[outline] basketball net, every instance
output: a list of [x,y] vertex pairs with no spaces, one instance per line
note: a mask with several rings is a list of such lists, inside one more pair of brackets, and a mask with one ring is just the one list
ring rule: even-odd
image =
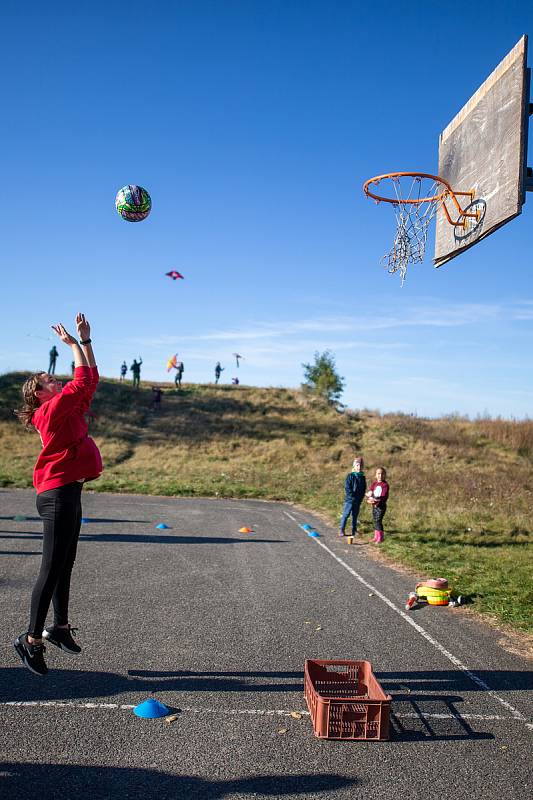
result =
[[423,262],[428,234],[428,227],[442,202],[442,187],[438,182],[417,176],[415,177],[391,177],[390,181],[393,187],[396,199],[393,203],[397,226],[392,249],[382,257],[381,262],[387,269],[389,273],[400,272],[402,287],[405,280],[409,263]]

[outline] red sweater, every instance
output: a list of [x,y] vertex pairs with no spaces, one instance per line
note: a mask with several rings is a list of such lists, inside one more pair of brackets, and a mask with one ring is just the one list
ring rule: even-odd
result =
[[375,481],[371,484],[370,489],[374,498],[378,501],[376,504],[379,507],[386,507],[387,501],[389,494],[389,484],[385,481],[380,482]]
[[38,494],[81,479],[90,480],[98,478],[102,471],[102,462],[100,453],[95,443],[88,435],[88,426],[85,416],[99,380],[97,367],[75,367],[73,380],[67,383],[60,393],[38,407],[32,418],[32,423],[40,435],[43,448],[35,464],[33,482]]

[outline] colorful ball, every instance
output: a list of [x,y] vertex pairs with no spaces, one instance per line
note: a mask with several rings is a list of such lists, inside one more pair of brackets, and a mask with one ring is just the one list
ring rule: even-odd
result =
[[137,185],[127,185],[120,189],[116,195],[115,204],[117,211],[123,219],[132,222],[136,222],[144,220],[150,213],[152,205],[150,195],[144,188]]

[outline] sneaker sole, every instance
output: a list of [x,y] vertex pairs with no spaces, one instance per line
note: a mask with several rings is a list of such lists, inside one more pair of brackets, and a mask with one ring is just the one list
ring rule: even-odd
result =
[[34,674],[40,677],[45,677],[47,673],[42,673],[37,671],[29,664],[24,647],[16,640],[13,644],[16,651],[20,657],[25,667]]
[[48,643],[52,644],[57,647],[65,653],[69,655],[76,656],[80,655],[82,651],[74,651],[67,648],[64,644],[53,639],[49,635],[46,631],[43,631],[43,637]]

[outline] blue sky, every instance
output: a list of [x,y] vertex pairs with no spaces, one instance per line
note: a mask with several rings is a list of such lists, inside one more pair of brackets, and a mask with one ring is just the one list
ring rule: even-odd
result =
[[[184,380],[210,382],[217,359],[226,367],[223,377],[255,385],[298,386],[315,351],[332,350],[347,386],[342,400],[352,406],[433,416],[452,412],[530,417],[533,382],[530,360],[533,329],[533,194],[529,194],[521,216],[471,250],[436,271],[432,265],[433,239],[424,264],[411,267],[404,288],[378,264],[393,238],[392,210],[366,201],[360,187],[369,176],[394,169],[437,170],[438,135],[523,33],[533,34],[533,9],[524,2],[486,3],[483,9],[456,2],[314,2],[310,0],[199,0],[146,3],[95,2],[88,4],[4,3],[0,55],[3,79],[1,144],[4,202],[0,258],[3,291],[0,325],[0,371],[47,369],[49,325],[61,320],[67,327],[79,309],[92,321],[95,352],[102,374],[117,375],[121,361],[143,356],[143,379],[166,380],[165,360],[176,351],[185,364]],[[144,223],[122,222],[114,209],[115,192],[126,183],[138,183],[150,190],[154,211]],[[67,349],[60,344],[59,372],[71,363]],[[163,274],[174,267],[186,280],[173,283]],[[245,357],[237,374],[231,354],[236,351]]]

